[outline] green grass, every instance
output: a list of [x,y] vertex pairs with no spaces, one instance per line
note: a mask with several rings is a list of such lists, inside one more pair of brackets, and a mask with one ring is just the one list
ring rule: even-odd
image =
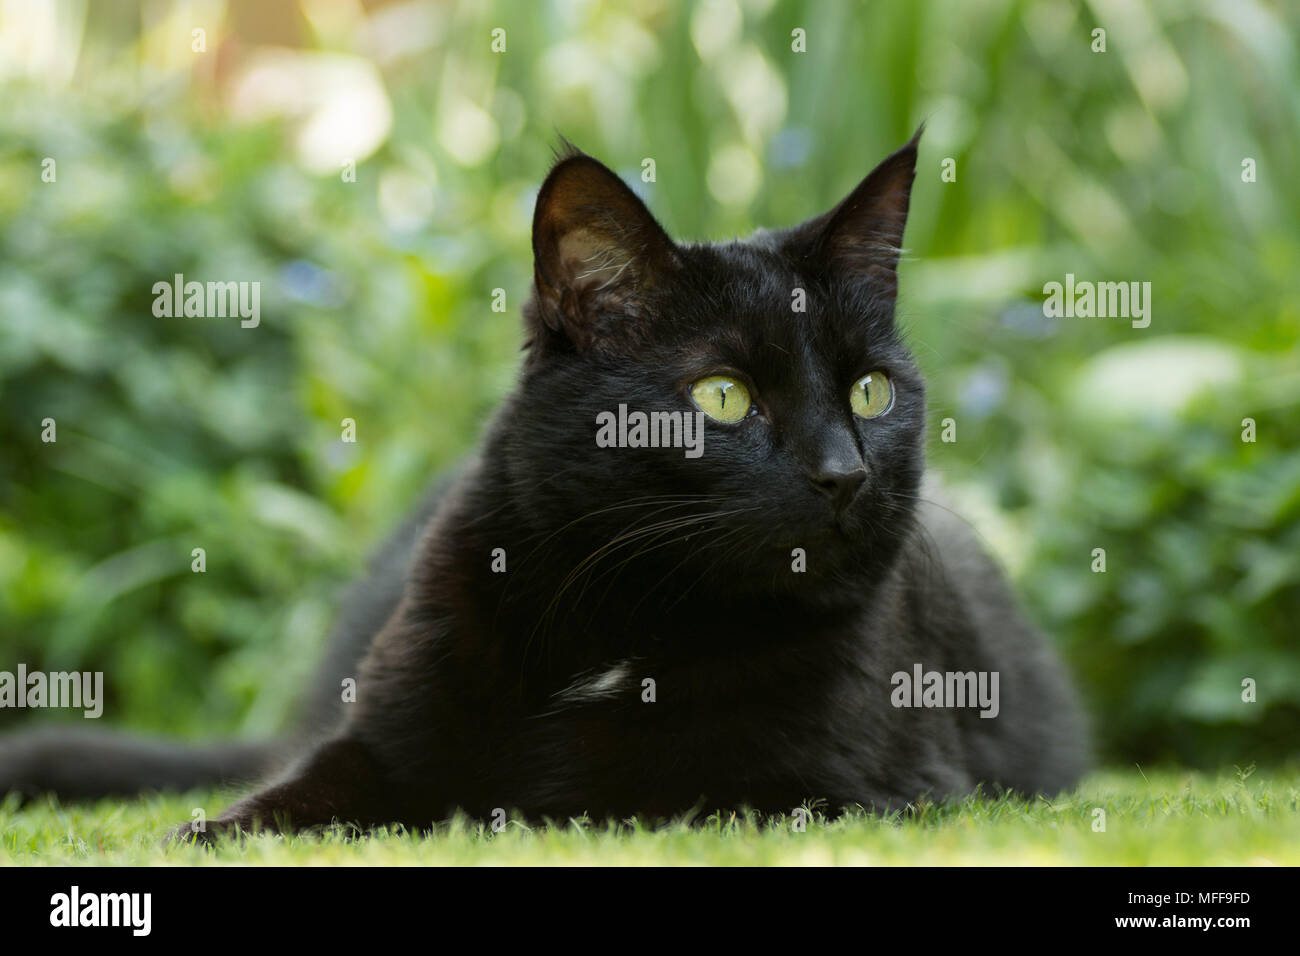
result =
[[[308,837],[260,836],[207,851],[194,847],[160,848],[160,835],[200,805],[210,814],[224,804],[222,794],[210,793],[73,807],[46,801],[17,810],[12,803],[0,809],[0,865],[175,865],[204,864],[313,865],[591,865],[934,864],[1239,865],[1300,864],[1300,767],[1268,772],[1231,770],[1212,775],[1175,771],[1109,771],[1092,774],[1076,792],[1050,801],[976,797],[945,805],[924,805],[884,818],[856,814],[827,822],[815,814],[804,832],[794,832],[790,816],[761,822],[745,817],[711,817],[693,826],[679,824],[651,829],[632,822],[619,827],[574,821],[532,828],[511,822],[501,834],[488,833],[479,825],[457,820],[430,837],[380,831],[363,840],[348,839],[341,831]],[[1094,832],[1094,809],[1105,810],[1106,832]]]

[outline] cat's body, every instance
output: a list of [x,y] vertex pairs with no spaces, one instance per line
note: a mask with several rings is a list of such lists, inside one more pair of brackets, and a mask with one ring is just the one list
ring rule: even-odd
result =
[[[690,811],[744,807],[786,812],[808,801],[882,808],[969,792],[977,783],[1034,794],[1071,787],[1085,764],[1084,730],[1073,694],[1051,652],[1020,615],[1001,576],[965,526],[923,490],[924,385],[893,325],[895,271],[915,159],[915,140],[886,161],[838,208],[797,228],[720,246],[674,245],[626,186],[592,159],[574,154],[559,162],[540,192],[535,223],[536,293],[526,312],[531,339],[521,383],[492,424],[480,451],[439,498],[396,535],[342,617],[335,648],[319,679],[315,740],[277,782],[230,808],[212,828],[433,822],[459,808],[483,817],[500,808],[534,817],[666,817]],[[698,459],[677,448],[597,447],[597,421],[622,406],[649,411],[713,410]],[[921,701],[899,690],[899,676],[926,673],[993,676],[994,705],[898,706]],[[34,767],[51,753],[0,742],[0,782],[40,791]],[[357,677],[356,702],[336,702],[347,677]],[[708,404],[724,391],[734,406]]]
[[[715,602],[707,593],[663,613],[680,592],[670,592],[646,611],[643,593],[617,594],[581,630],[532,634],[525,619],[502,628],[520,641],[491,668],[483,665],[502,649],[485,620],[471,630],[411,628],[402,619],[428,620],[469,595],[469,605],[493,609],[500,584],[486,561],[466,561],[509,539],[515,515],[497,512],[455,491],[424,543],[404,613],[378,638],[364,669],[367,694],[347,726],[385,770],[395,792],[419,795],[399,816],[408,820],[436,818],[458,806],[480,816],[500,807],[538,815],[669,815],[691,809],[747,806],[785,812],[807,800],[883,808],[969,792],[977,782],[1049,794],[1072,784],[1081,768],[1081,734],[1069,689],[1041,640],[1020,618],[1000,576],[961,521],[938,505],[922,504],[917,528],[889,573],[862,604],[818,608],[750,598],[734,603]],[[928,672],[998,672],[1003,690],[997,718],[980,718],[978,708],[895,708],[892,677],[919,664]],[[447,586],[450,566],[472,569],[456,588]],[[471,470],[464,482],[485,491],[491,484]],[[434,682],[420,668],[433,658],[440,661]],[[407,700],[416,713],[391,708],[394,699]],[[426,727],[438,727],[440,742],[430,747]],[[654,701],[647,701],[646,679],[653,680]]]

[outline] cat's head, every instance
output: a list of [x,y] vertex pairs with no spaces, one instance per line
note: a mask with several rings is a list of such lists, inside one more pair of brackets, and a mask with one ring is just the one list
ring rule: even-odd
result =
[[[562,529],[577,554],[610,544],[591,576],[618,565],[625,581],[661,571],[687,582],[702,578],[740,593],[803,593],[820,600],[884,570],[908,533],[923,466],[924,386],[895,325],[896,276],[920,134],[877,166],[838,206],[802,224],[725,243],[675,243],[622,179],[593,158],[573,151],[557,162],[539,191],[534,222],[535,289],[526,310],[529,356],[502,425],[512,481],[526,519],[537,531]],[[651,430],[677,438],[676,423],[703,411],[703,453],[681,447],[636,447],[636,412],[680,414],[651,421]]]

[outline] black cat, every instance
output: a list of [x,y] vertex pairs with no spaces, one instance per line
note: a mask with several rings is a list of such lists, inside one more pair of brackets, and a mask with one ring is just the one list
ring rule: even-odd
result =
[[[534,214],[535,291],[525,310],[528,355],[518,382],[472,461],[395,536],[345,609],[332,656],[317,682],[316,728],[276,781],[235,804],[210,825],[207,837],[230,827],[296,829],[331,823],[427,825],[460,809],[484,818],[503,807],[532,817],[665,818],[688,811],[743,807],[786,812],[808,801],[881,809],[968,792],[977,784],[1035,794],[1072,787],[1085,765],[1085,733],[1074,695],[1051,651],[1018,612],[1000,573],[965,526],[924,491],[925,386],[895,326],[896,271],[918,151],[916,137],[878,166],[838,207],[799,226],[722,244],[674,244],[629,187],[595,159],[569,150],[544,180]],[[79,796],[191,785],[266,772],[292,747],[183,748],[96,736],[14,737],[0,746],[0,788]],[[348,677],[356,677],[356,702],[340,701]]]

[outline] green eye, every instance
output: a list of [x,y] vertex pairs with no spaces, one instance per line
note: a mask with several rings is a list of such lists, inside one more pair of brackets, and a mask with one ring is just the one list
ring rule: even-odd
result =
[[741,383],[731,378],[723,376],[710,376],[695,382],[690,389],[692,398],[699,409],[711,418],[719,422],[732,423],[740,421],[749,413],[752,403],[748,389]]
[[873,371],[855,383],[851,390],[850,396],[851,408],[857,416],[867,419],[876,418],[888,411],[893,404],[893,390],[891,381],[883,371]]

